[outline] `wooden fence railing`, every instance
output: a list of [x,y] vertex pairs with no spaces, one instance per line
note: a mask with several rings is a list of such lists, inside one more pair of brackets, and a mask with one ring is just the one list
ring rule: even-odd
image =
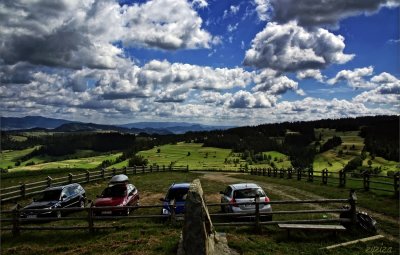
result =
[[[1,211],[1,231],[12,231],[14,236],[18,236],[22,231],[33,230],[87,230],[91,233],[94,233],[98,229],[120,228],[122,227],[129,228],[129,225],[107,226],[96,225],[95,222],[108,221],[113,221],[123,219],[157,219],[159,223],[164,222],[170,222],[174,223],[177,217],[174,213],[169,214],[171,215],[154,214],[138,215],[131,213],[131,215],[125,216],[118,216],[114,215],[106,216],[97,216],[96,213],[102,210],[128,210],[126,209],[134,210],[154,208],[163,208],[163,205],[152,205],[130,206],[126,206],[122,207],[118,206],[111,207],[95,207],[91,204],[87,207],[44,209],[23,209],[22,210],[18,203],[13,210]],[[38,225],[35,223],[51,223],[58,221],[80,221],[86,224],[82,224],[70,226],[54,226]],[[52,212],[54,214],[59,211],[63,214],[74,212],[86,212],[86,216],[60,217],[62,218],[51,217]],[[36,214],[45,213],[51,216],[43,217],[27,218],[28,213],[34,213]],[[175,212],[176,205],[174,202],[169,205],[170,212]],[[3,215],[9,215],[9,217],[3,217]]]
[[[1,211],[1,231],[12,231],[14,236],[18,236],[22,231],[61,230],[86,230],[90,233],[94,233],[97,229],[122,228],[127,228],[132,227],[124,221],[117,226],[103,225],[96,224],[97,222],[108,221],[114,221],[124,219],[130,219],[134,220],[143,219],[152,219],[159,223],[174,223],[179,216],[174,213],[176,206],[174,202],[169,205],[171,215],[151,214],[136,214],[137,210],[148,208],[162,208],[164,205],[151,205],[116,207],[94,207],[90,205],[87,207],[79,208],[35,209],[23,209],[17,204],[13,210]],[[352,190],[348,199],[327,199],[305,200],[286,200],[265,202],[261,202],[256,197],[254,202],[236,203],[237,205],[248,204],[255,205],[255,211],[250,213],[209,213],[214,226],[255,226],[256,230],[261,230],[261,226],[266,225],[272,225],[284,223],[356,223],[356,205],[357,197]],[[339,203],[347,203],[350,205],[349,209],[328,209],[308,210],[274,211],[266,213],[260,212],[260,205],[269,204],[273,205],[302,204],[336,204]],[[262,221],[262,216],[273,215],[282,215],[299,214],[304,215],[322,213],[341,213],[348,212],[348,218],[343,218],[296,220]],[[56,212],[59,211],[65,214],[71,212],[86,212],[86,215],[80,215],[63,217],[59,218],[55,217],[31,218],[22,217],[22,213],[34,212],[38,213],[43,212]],[[96,211],[100,210],[123,209],[125,210],[129,208],[134,211],[128,216],[96,216]],[[73,225],[51,226],[43,224],[39,225],[34,223],[50,222],[51,223],[56,221],[80,221],[85,224]],[[237,217],[254,217],[254,221],[241,222],[237,221],[231,222],[232,216]],[[210,207],[229,205],[229,203],[209,203],[205,206]],[[6,218],[2,215],[10,215]],[[218,218],[220,221],[213,221]]]
[[[360,174],[352,173],[347,173],[342,170],[338,172],[332,172],[326,169],[320,171],[316,171],[312,169],[288,168],[290,169],[266,168],[255,168],[250,170],[250,175],[255,175],[279,178],[295,179],[299,180],[305,180],[308,182],[315,182],[320,181],[323,185],[334,184],[343,187],[359,188],[366,191],[375,190],[394,193],[395,197],[399,195],[399,182],[400,172],[396,172],[393,176],[387,176],[372,174],[365,172]],[[353,186],[349,185],[349,181],[355,183],[359,183],[359,185]]]
[[121,169],[105,169],[89,171],[87,170],[86,172],[77,174],[68,173],[67,176],[61,177],[53,178],[49,176],[44,180],[36,182],[28,183],[21,183],[17,185],[0,189],[0,201],[2,202],[11,201],[26,197],[35,195],[40,193],[47,187],[63,185],[73,183],[87,183],[100,180],[104,180],[109,178],[117,174],[121,174],[132,175],[150,173],[156,172],[177,171],[188,171],[188,167],[182,167],[160,166],[141,166],[125,167]]

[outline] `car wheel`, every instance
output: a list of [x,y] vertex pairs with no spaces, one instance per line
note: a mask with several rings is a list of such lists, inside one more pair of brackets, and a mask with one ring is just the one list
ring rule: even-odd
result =
[[79,208],[84,208],[85,206],[85,201],[83,200],[81,200],[79,206],[81,207]]
[[125,213],[128,217],[130,213],[130,208],[127,208]]
[[59,218],[63,217],[62,216],[62,215],[61,211],[57,211],[56,213],[56,217]]

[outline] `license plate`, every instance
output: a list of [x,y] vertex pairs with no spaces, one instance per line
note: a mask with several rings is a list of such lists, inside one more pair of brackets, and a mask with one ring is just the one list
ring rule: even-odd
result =
[[27,215],[27,218],[37,218],[37,215]]
[[112,211],[103,211],[102,214],[109,215],[113,214],[112,213]]

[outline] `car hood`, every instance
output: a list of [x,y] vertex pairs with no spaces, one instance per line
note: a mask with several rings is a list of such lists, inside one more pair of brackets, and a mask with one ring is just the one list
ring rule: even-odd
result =
[[58,201],[36,201],[38,202],[33,202],[30,204],[24,207],[23,209],[39,209],[48,208],[53,206],[60,202]]
[[[178,214],[183,214],[185,211],[185,201],[176,201],[175,206],[176,206],[175,213]],[[169,204],[169,202],[164,202],[163,206],[166,210],[170,211]]]
[[112,206],[125,205],[125,198],[123,197],[112,197],[108,198],[100,198],[96,199],[94,205],[99,207],[102,206]]

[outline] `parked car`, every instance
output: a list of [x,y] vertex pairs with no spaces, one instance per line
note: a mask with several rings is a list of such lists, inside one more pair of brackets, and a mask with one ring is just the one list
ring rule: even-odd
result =
[[110,181],[107,188],[104,189],[102,193],[98,196],[94,203],[94,207],[120,207],[118,208],[111,208],[95,210],[95,215],[113,215],[117,214],[124,215],[129,215],[131,208],[125,208],[125,206],[135,206],[139,204],[139,193],[137,189],[134,185],[129,183],[129,178],[125,175],[121,174],[113,177]]
[[[257,194],[260,202],[269,202],[270,200],[264,191],[259,185],[252,183],[241,183],[239,184],[234,184],[227,186],[225,190],[220,192],[221,196],[221,203],[229,203],[229,205],[221,205],[221,209],[223,212],[234,213],[255,213],[255,204],[241,204],[239,205],[236,203],[254,202]],[[260,213],[272,212],[272,208],[270,204],[260,204],[259,209]],[[263,219],[268,220],[272,220],[272,215],[262,216]]]
[[165,215],[170,215],[171,213],[170,204],[173,204],[173,200],[175,200],[175,214],[184,214],[185,210],[185,203],[188,191],[189,191],[190,183],[173,183],[169,188],[165,197],[160,199],[163,203],[162,214]]
[[48,217],[55,217],[59,218],[62,217],[63,213],[59,211],[49,211],[41,212],[29,211],[29,209],[51,209],[71,207],[85,207],[86,197],[86,192],[80,184],[74,183],[67,185],[54,187],[50,187],[44,190],[39,196],[34,198],[32,203],[24,207],[21,212],[21,217],[27,218]]

